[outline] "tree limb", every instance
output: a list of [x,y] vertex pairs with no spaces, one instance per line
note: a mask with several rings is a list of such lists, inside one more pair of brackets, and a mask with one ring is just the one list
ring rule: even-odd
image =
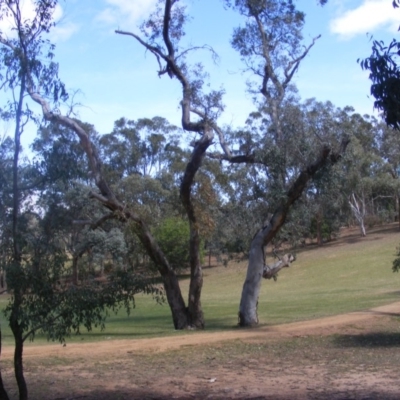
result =
[[293,77],[294,73],[296,72],[299,67],[300,63],[306,56],[317,40],[322,36],[320,35],[316,36],[318,37],[313,38],[312,42],[305,50],[300,56],[288,63],[287,67],[285,68],[284,73],[286,78],[283,84],[283,87],[287,87]]
[[295,261],[295,257],[291,254],[286,254],[278,261],[272,265],[264,265],[262,277],[265,279],[270,279],[276,277],[276,275],[282,268],[289,267],[292,262]]
[[318,171],[330,162],[333,164],[337,162],[344,153],[350,141],[349,137],[345,136],[342,140],[339,148],[337,152],[332,152],[331,148],[326,145],[321,149],[319,157],[311,164],[301,171],[299,175],[289,189],[284,200],[274,213],[268,224],[262,228],[263,235],[263,246],[269,243],[279,230],[285,221],[289,211],[294,202],[300,197],[308,183]]

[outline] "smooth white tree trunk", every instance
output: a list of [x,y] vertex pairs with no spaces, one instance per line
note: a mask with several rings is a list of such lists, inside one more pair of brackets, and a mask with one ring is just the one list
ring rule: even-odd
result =
[[257,307],[264,266],[264,251],[263,249],[264,235],[261,229],[252,240],[249,256],[249,261],[247,271],[246,279],[243,286],[242,295],[239,310],[239,324],[242,326],[252,326],[258,324]]
[[243,286],[242,294],[239,311],[239,325],[244,326],[253,326],[258,324],[258,320],[257,309],[259,294],[261,286],[262,278],[267,279],[273,278],[282,268],[289,267],[291,263],[295,260],[294,256],[288,254],[284,256],[275,263],[271,265],[265,265],[265,258],[264,249],[265,233],[262,229],[253,239],[251,245],[246,279]]
[[359,225],[361,236],[365,237],[366,235],[366,231],[364,221],[366,214],[366,208],[364,198],[360,198],[359,201],[353,192],[349,200],[349,204],[354,215]]

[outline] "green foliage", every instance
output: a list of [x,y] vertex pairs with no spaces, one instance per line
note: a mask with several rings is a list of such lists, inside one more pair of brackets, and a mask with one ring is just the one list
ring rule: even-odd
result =
[[[337,232],[337,230],[332,227],[331,221],[327,220],[323,220],[320,224],[321,224],[321,228],[320,226],[322,238],[323,240],[327,240],[331,239],[333,233]],[[313,238],[317,237],[317,226],[318,222],[316,218],[313,218],[311,222],[310,230],[310,234]]]
[[[30,338],[32,341],[37,333],[42,333],[50,340],[56,340],[63,342],[73,333],[79,334],[82,326],[90,332],[94,327],[105,328],[105,320],[110,311],[117,312],[123,305],[128,315],[135,304],[134,295],[141,292],[153,295],[159,303],[163,301],[163,291],[152,284],[149,280],[122,270],[118,270],[109,275],[106,282],[91,280],[80,286],[72,285],[60,275],[60,272],[66,273],[64,261],[58,268],[53,265],[61,260],[52,260],[54,264],[47,266],[43,261],[40,270],[33,269],[31,265],[27,265],[19,271],[15,268],[8,268],[10,285],[14,279],[18,279],[21,289],[26,289],[23,301],[16,314],[22,330],[24,334],[23,339]],[[15,302],[12,296],[4,311],[6,318],[10,318],[15,307]]]
[[154,230],[154,235],[173,269],[178,270],[178,271],[189,267],[190,256],[189,251],[190,231],[188,222],[179,217],[169,217],[161,221],[163,222]]
[[394,38],[391,43],[387,46],[381,41],[373,41],[372,55],[364,60],[359,61],[362,68],[370,71],[369,77],[372,82],[371,89],[371,93],[375,100],[373,106],[383,112],[386,123],[390,126],[396,129],[400,129],[400,70],[397,64],[400,47],[400,43]]

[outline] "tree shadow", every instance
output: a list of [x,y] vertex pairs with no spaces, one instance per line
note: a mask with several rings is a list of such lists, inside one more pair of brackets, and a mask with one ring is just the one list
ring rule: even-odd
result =
[[352,348],[350,347],[359,348],[400,348],[400,333],[380,332],[372,332],[365,334],[361,334],[351,335],[353,334],[337,335],[334,339],[334,345],[338,347],[347,348]]
[[307,243],[304,246],[295,248],[297,254],[301,254],[303,252],[313,251],[315,250],[326,249],[334,247],[338,247],[349,244],[353,244],[361,242],[375,241],[384,239],[385,235],[398,234],[399,232],[399,225],[396,221],[396,223],[392,223],[378,226],[367,230],[367,236],[363,237],[360,234],[358,228],[352,228],[351,231],[346,231],[343,233],[339,234],[339,236],[330,240],[326,241],[321,245],[319,245],[314,241]]

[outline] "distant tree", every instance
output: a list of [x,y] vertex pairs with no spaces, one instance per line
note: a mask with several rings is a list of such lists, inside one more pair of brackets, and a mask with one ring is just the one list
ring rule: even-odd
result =
[[384,197],[387,201],[388,197],[393,197],[394,201],[394,209],[400,228],[400,138],[398,131],[386,126],[382,122],[377,125],[378,134],[377,137],[377,143],[379,154],[382,160],[382,171],[380,183],[381,183],[379,192],[380,198]]

